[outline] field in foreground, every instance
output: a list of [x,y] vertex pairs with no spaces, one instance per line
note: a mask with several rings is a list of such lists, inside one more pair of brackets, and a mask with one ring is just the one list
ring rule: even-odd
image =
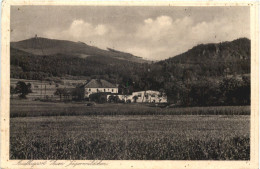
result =
[[101,115],[97,116],[61,116],[39,117],[19,117],[10,119],[10,159],[80,159],[84,160],[89,159],[118,160],[197,160],[250,160],[250,142],[249,138],[250,130],[250,116],[246,115],[242,116],[236,115],[209,115],[188,115],[138,115],[132,116],[128,115],[106,116]]

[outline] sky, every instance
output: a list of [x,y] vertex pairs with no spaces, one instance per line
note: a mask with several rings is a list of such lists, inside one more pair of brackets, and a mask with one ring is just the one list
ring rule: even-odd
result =
[[11,41],[18,41],[34,37],[35,35],[46,38],[84,42],[89,45],[98,47],[103,49],[110,48],[134,54],[149,60],[161,60],[178,55],[186,51],[199,44],[212,43],[216,43],[226,41],[231,41],[243,37],[250,38],[250,7],[229,6],[223,7],[191,7],[157,6],[152,7],[132,6],[43,6],[11,6]]

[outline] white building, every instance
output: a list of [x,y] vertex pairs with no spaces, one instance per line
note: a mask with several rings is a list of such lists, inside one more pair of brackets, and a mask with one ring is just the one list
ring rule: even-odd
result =
[[92,79],[92,80],[84,85],[84,98],[90,98],[88,97],[92,94],[101,92],[106,93],[116,93],[114,94],[118,93],[118,89],[117,85],[111,83],[105,80],[99,79]]
[[[147,91],[143,91],[133,92],[132,95],[117,95],[120,100],[124,100],[126,103],[128,99],[129,100],[133,103],[135,102],[138,103],[167,103],[167,96],[165,94],[158,91],[155,91],[149,90]],[[112,94],[108,95],[107,94],[107,99],[112,95]]]
[[143,91],[133,92],[132,95],[132,101],[135,102],[140,103],[144,102],[153,103],[166,103],[167,101],[167,96],[165,94],[158,91],[155,91],[149,90],[147,91]]

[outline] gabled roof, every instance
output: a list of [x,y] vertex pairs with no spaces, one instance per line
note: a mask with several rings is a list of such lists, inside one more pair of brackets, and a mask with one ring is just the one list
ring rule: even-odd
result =
[[86,89],[87,88],[117,88],[117,87],[116,85],[109,82],[105,80],[99,79],[101,80],[97,79],[93,79],[84,85]]

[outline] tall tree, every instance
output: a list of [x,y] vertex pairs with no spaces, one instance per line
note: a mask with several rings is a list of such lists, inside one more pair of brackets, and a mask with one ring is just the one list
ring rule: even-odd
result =
[[26,94],[27,95],[30,93],[32,93],[31,89],[31,85],[30,83],[26,84],[26,83],[22,81],[18,81],[15,88],[15,93],[19,94],[19,97],[22,98],[26,98]]

